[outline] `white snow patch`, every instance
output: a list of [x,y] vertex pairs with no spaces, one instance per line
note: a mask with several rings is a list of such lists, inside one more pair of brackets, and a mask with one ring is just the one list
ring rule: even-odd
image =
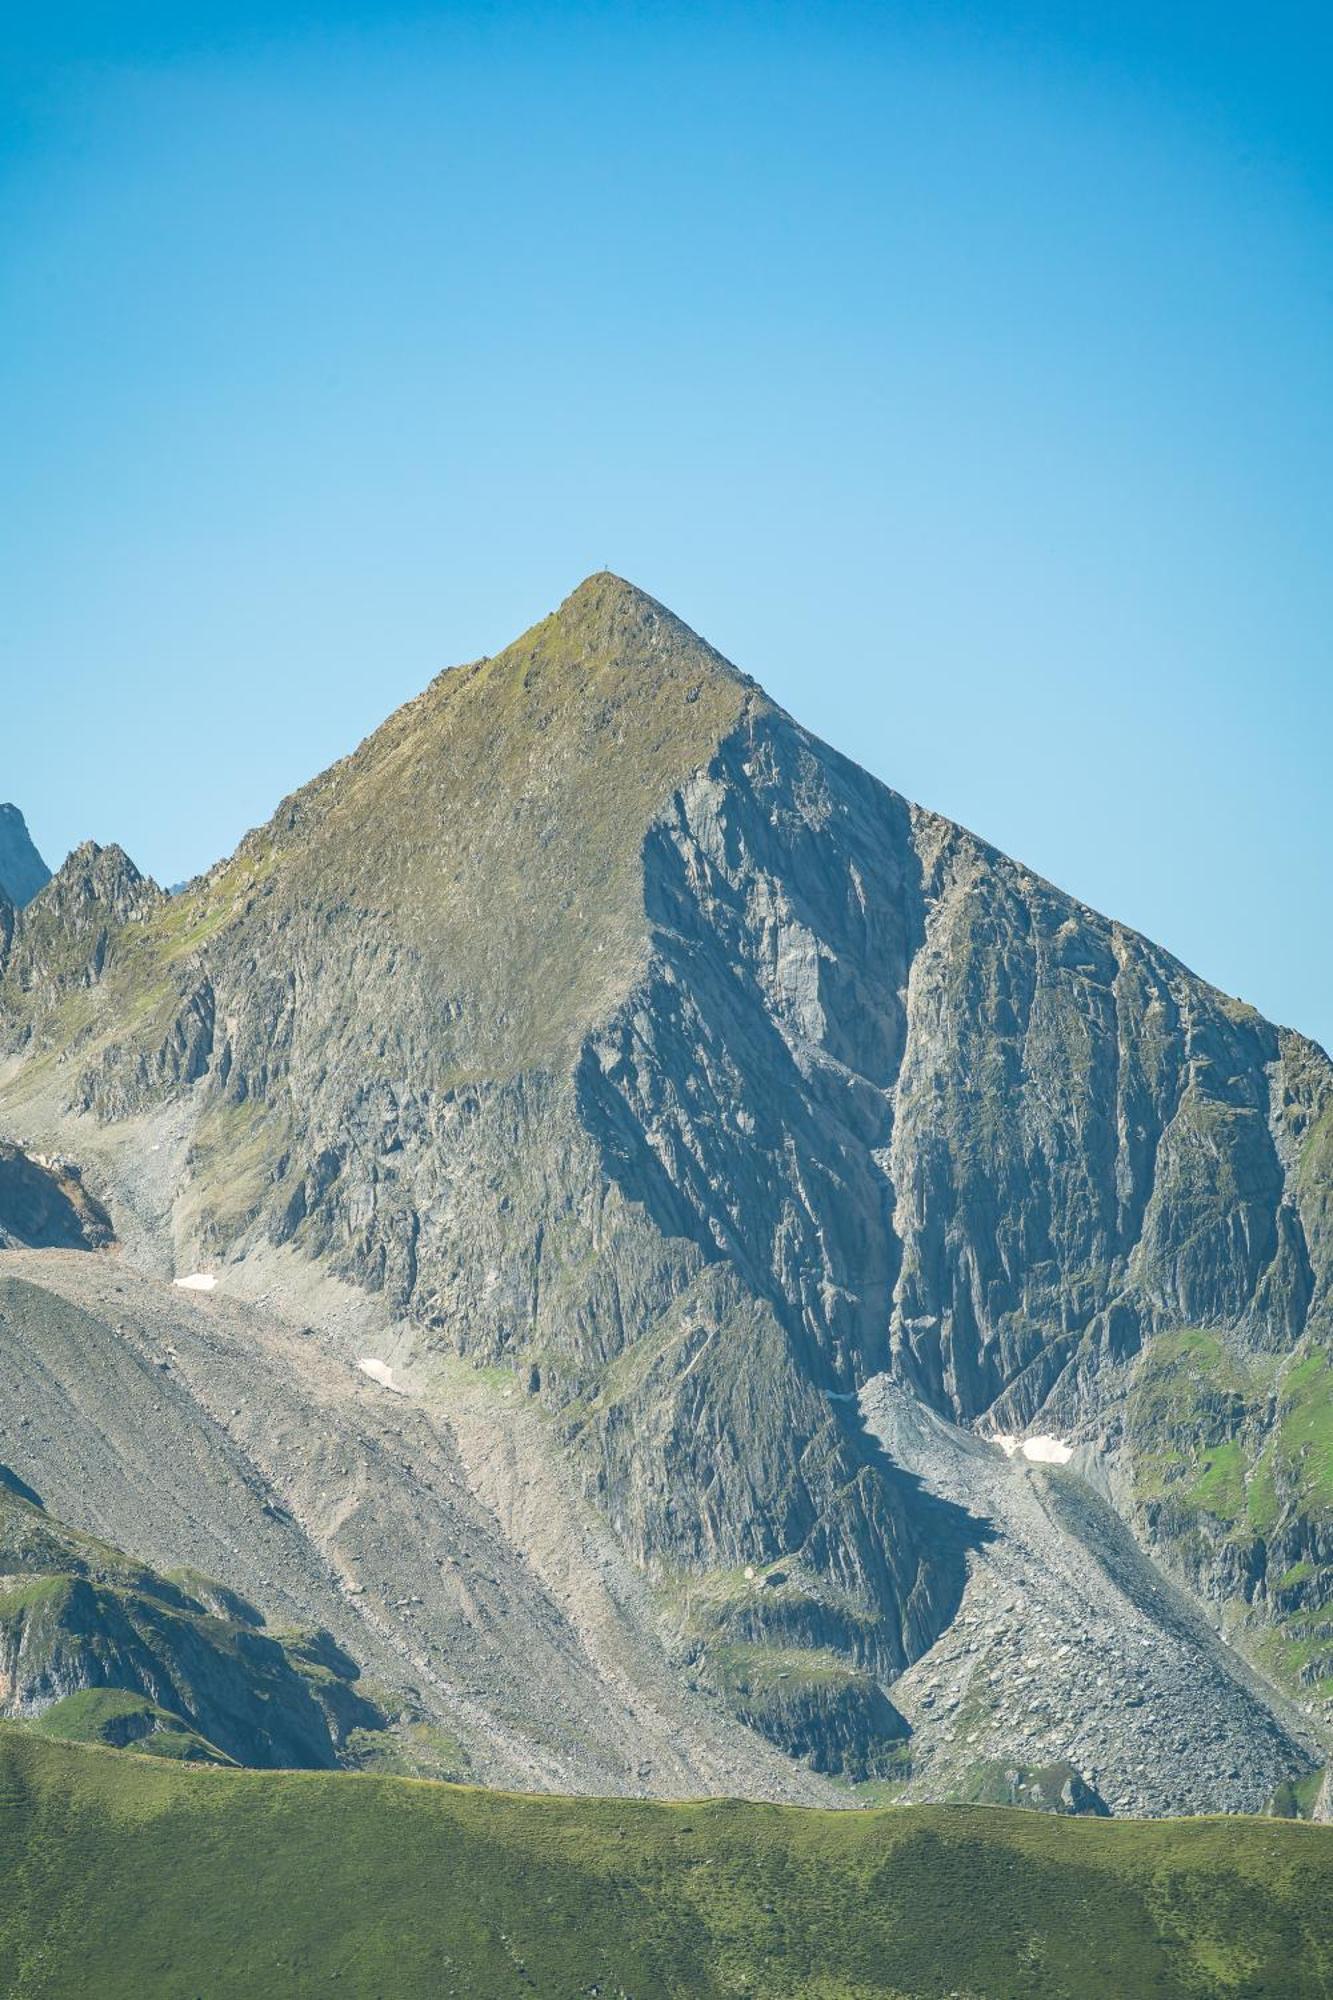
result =
[[992,1440],[1010,1457],[1020,1455],[1031,1462],[1065,1464],[1072,1458],[1074,1448],[1051,1434],[1043,1434],[1022,1440],[1010,1434],[997,1434]]
[[381,1360],[371,1357],[358,1358],[358,1368],[378,1384],[395,1393],[408,1394],[407,1390],[394,1382],[392,1368]]
[[216,1286],[218,1281],[215,1275],[210,1273],[196,1273],[177,1278],[173,1282],[176,1287],[192,1291],[211,1292]]

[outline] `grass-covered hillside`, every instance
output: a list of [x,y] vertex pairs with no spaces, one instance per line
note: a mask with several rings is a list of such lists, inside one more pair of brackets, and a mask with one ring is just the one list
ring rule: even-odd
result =
[[543,2000],[733,1996],[970,1996],[1094,2000],[1099,1996],[1323,1996],[1333,1989],[1333,1829],[1255,1820],[1126,1823],[1062,1820],[983,1806],[839,1813],[726,1803],[673,1805],[525,1797],[392,1779],[187,1766],[45,1740],[3,1725],[0,1741],[0,1989],[7,2000],[95,1994],[102,2000],[307,1996],[401,2000],[543,1995]]

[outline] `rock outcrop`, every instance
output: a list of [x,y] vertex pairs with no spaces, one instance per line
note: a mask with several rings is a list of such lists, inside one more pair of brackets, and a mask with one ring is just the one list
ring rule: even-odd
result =
[[[63,1042],[90,1019],[90,995],[102,979],[114,943],[124,953],[126,941],[164,899],[154,883],[143,876],[120,847],[87,842],[78,847],[10,923],[0,972],[0,1044],[15,1048]],[[147,977],[161,977],[155,955],[151,969],[146,955],[140,963]]]
[[205,1584],[193,1590],[48,1517],[31,1490],[0,1468],[0,1715],[41,1722],[48,1733],[72,1734],[193,1759],[226,1760],[260,1766],[333,1767],[354,1729],[382,1729],[384,1717],[356,1688],[357,1668],[325,1633],[269,1635],[259,1614],[231,1593]]

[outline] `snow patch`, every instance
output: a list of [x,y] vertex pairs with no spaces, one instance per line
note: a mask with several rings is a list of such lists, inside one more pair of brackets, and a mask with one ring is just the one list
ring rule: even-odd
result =
[[363,1357],[358,1359],[358,1368],[378,1384],[395,1393],[408,1394],[407,1390],[394,1382],[392,1368],[382,1361],[372,1357]]
[[216,1286],[218,1281],[215,1275],[210,1273],[195,1273],[172,1280],[175,1286],[182,1289],[201,1292],[211,1292]]
[[1053,1435],[1043,1434],[1021,1440],[1011,1434],[997,1434],[991,1441],[1000,1447],[1009,1458],[1019,1455],[1031,1462],[1058,1464],[1068,1463],[1073,1454],[1073,1447]]

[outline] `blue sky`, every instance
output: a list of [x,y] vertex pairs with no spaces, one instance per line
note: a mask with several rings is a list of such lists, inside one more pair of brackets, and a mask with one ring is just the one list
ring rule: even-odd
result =
[[807,723],[898,788],[962,820],[1090,902],[1146,930],[1226,989],[1333,1045],[1330,753],[1333,725],[1333,30],[1303,8],[1084,6],[446,6],[53,4],[0,25],[0,778],[53,862],[79,838],[117,839],[164,881],[199,870],[445,664],[495,650],[597,567],[616,568],[667,601]]

